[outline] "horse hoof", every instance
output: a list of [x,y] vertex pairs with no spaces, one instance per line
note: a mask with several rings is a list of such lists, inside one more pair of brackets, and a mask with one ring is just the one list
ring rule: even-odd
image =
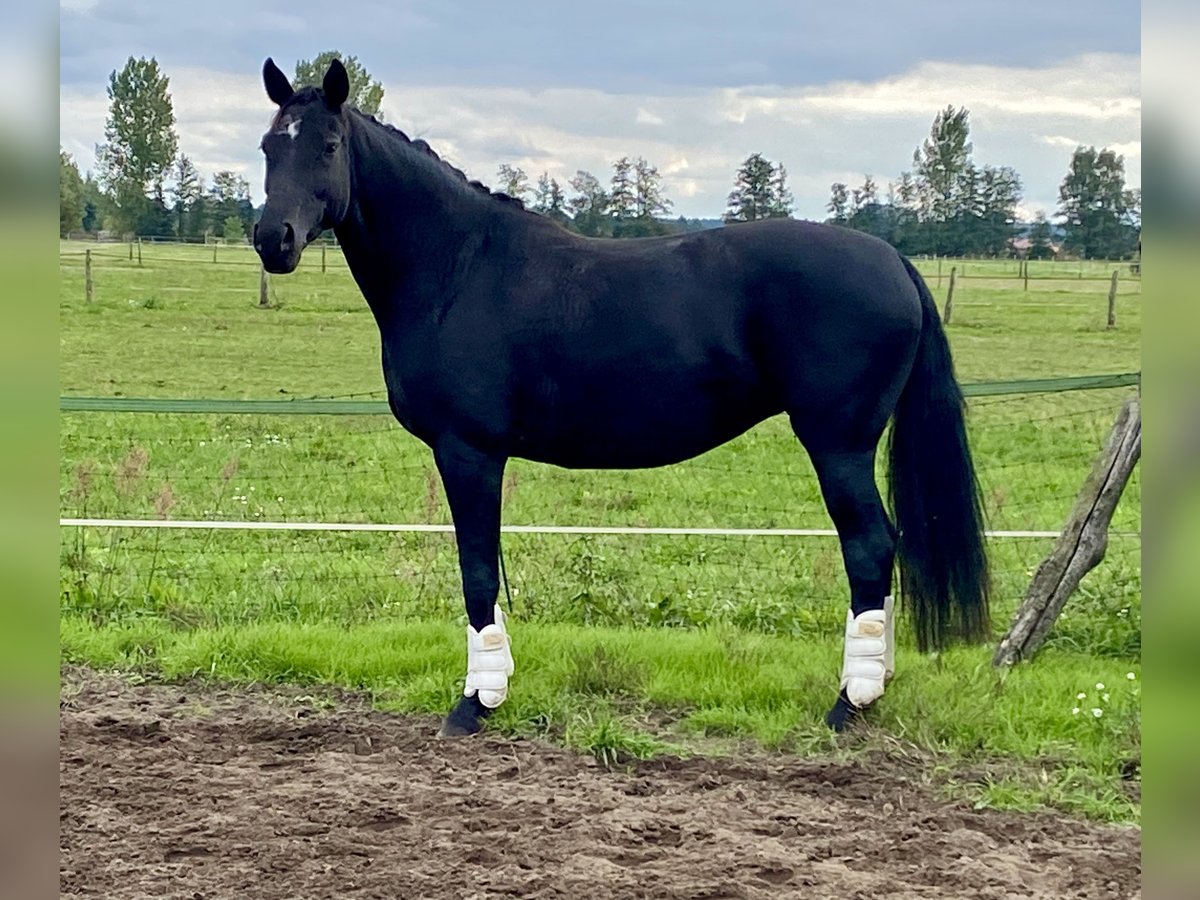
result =
[[438,733],[439,738],[465,737],[477,734],[482,730],[486,718],[492,711],[486,707],[475,697],[462,697],[445,719]]
[[834,706],[826,716],[825,721],[828,727],[838,734],[844,731],[854,722],[861,710],[850,702],[843,690],[839,696]]

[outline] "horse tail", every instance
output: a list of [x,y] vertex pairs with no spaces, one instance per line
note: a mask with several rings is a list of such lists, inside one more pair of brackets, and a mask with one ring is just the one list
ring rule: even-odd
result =
[[897,547],[902,601],[911,609],[918,648],[923,651],[941,648],[955,638],[978,642],[989,636],[989,576],[985,545],[982,501],[965,429],[965,400],[955,377],[949,345],[930,291],[910,260],[900,257],[921,298],[923,321],[913,368],[896,406],[889,444],[889,498],[899,535]]

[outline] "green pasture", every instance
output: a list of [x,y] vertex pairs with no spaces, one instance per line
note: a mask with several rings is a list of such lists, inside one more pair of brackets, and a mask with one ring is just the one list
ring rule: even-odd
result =
[[[988,666],[990,648],[958,649],[930,658],[902,646],[900,675],[871,719],[867,737],[833,739],[818,724],[835,691],[846,598],[839,548],[833,538],[506,535],[519,675],[496,725],[514,733],[548,734],[611,760],[664,748],[707,753],[746,740],[795,753],[861,752],[883,740],[930,754],[949,788],[983,803],[1022,808],[1043,803],[1116,820],[1136,819],[1139,804],[1128,783],[1139,753],[1140,601],[1140,489],[1136,474],[1117,512],[1108,558],[1087,578],[1038,659],[1001,677]],[[390,708],[439,712],[449,704],[460,678],[462,614],[452,536],[433,534],[171,531],[63,527],[61,597],[63,659],[164,677],[203,676],[227,680],[323,682],[365,689]],[[64,243],[61,250],[60,343],[62,393],[79,396],[240,398],[383,397],[376,326],[336,250],[309,249],[299,273],[268,282],[269,307],[259,308],[259,268],[250,248],[145,244],[131,259],[128,245]],[[81,517],[447,523],[447,509],[427,450],[386,416],[167,415],[69,412],[61,415],[61,514]],[[952,265],[958,267],[951,338],[963,382],[1139,371],[1141,284],[1123,264],[1031,262],[1028,290],[1014,261],[949,261],[917,261],[941,304]],[[780,419],[696,460],[661,470],[581,473],[514,461],[506,478],[506,524],[829,528],[808,461]],[[1057,530],[1128,389],[975,398],[970,402],[970,430],[993,530]],[[996,585],[995,628],[1001,633],[1051,540],[995,538],[990,543]],[[1106,329],[1108,277],[1118,267],[1117,328]],[[85,302],[83,254],[92,251],[93,301]]]

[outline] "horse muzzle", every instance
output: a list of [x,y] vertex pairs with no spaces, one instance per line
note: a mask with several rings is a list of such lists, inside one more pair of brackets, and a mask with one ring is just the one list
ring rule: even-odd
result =
[[302,251],[307,242],[307,238],[298,238],[295,228],[290,222],[283,222],[265,228],[261,222],[254,227],[253,245],[261,260],[266,271],[272,274],[288,274],[295,270],[299,262]]

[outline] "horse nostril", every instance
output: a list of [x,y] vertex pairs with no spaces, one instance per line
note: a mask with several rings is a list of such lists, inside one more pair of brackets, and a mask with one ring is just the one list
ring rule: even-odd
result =
[[285,229],[283,238],[281,242],[281,248],[285,248],[289,249],[294,245],[295,239],[295,234],[293,226],[290,224],[285,224]]

